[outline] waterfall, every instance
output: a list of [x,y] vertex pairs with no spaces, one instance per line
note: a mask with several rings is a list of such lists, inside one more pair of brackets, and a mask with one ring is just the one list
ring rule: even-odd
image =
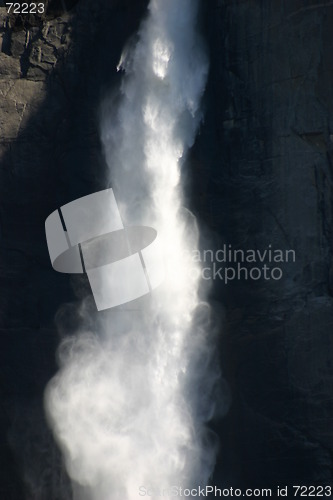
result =
[[197,0],[150,0],[147,14],[136,37],[129,42],[122,55],[117,69],[123,73],[119,96],[103,101],[101,119],[101,134],[110,181],[125,226],[151,226],[157,231],[163,255],[165,279],[159,288],[138,301],[101,313],[98,320],[92,321],[86,300],[81,301],[78,312],[82,319],[80,328],[64,340],[59,349],[59,371],[47,387],[45,401],[48,418],[64,456],[67,469],[73,481],[75,496],[78,500],[131,500],[147,496],[151,498],[172,498],[172,486],[187,488],[206,485],[213,470],[217,449],[215,437],[206,427],[214,412],[213,389],[219,378],[219,369],[213,361],[214,345],[210,320],[210,308],[200,287],[200,266],[190,257],[198,244],[199,233],[195,218],[184,206],[184,161],[187,151],[193,144],[201,118],[200,103],[205,87],[208,70],[208,59],[197,27],[198,5]]

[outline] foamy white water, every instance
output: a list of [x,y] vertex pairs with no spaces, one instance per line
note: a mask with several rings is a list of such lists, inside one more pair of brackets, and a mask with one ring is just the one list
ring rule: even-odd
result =
[[183,163],[187,150],[193,143],[201,117],[200,102],[206,83],[208,63],[197,28],[198,1],[194,0],[151,0],[147,19],[142,23],[137,41],[122,55],[118,69],[124,72],[120,101],[104,102],[101,124],[101,132],[111,181],[125,225],[147,225],[155,228],[162,242],[166,271],[164,283],[153,296],[139,304],[104,315],[103,323],[91,329],[84,301],[80,310],[83,318],[87,317],[87,329],[76,333],[60,348],[60,370],[46,390],[46,409],[56,437],[63,451],[68,471],[75,483],[75,498],[79,500],[130,500],[142,498],[144,490],[151,489],[149,498],[158,498],[161,488],[205,486],[212,472],[216,453],[216,444],[205,429],[205,424],[212,416],[215,407],[210,393],[219,375],[217,367],[212,366],[209,308],[199,297],[199,270],[190,258],[198,241],[198,231],[194,217],[183,208]]

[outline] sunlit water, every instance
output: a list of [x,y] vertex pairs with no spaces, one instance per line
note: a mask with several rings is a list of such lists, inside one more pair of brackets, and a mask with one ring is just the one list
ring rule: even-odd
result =
[[[214,466],[216,446],[204,426],[215,410],[211,390],[220,373],[211,364],[213,346],[210,337],[209,306],[199,298],[200,271],[191,258],[198,241],[198,232],[195,220],[183,207],[183,161],[188,148],[192,145],[201,119],[200,104],[207,77],[208,63],[196,26],[198,6],[196,0],[151,0],[147,17],[140,27],[138,38],[130,42],[122,56],[118,68],[123,74],[120,99],[105,100],[101,121],[101,136],[110,173],[110,179],[125,225],[148,225],[156,229],[162,243],[166,274],[164,282],[152,296],[136,305],[107,313],[99,324],[91,328],[84,301],[80,306],[80,312],[87,325],[61,345],[59,357],[61,369],[46,390],[46,410],[55,435],[65,457],[67,469],[75,484],[75,498],[79,500],[129,500],[142,498],[146,489],[150,488],[150,498],[157,498],[162,488],[167,489],[174,485],[189,487],[206,484]],[[165,499],[172,496],[163,491]]]

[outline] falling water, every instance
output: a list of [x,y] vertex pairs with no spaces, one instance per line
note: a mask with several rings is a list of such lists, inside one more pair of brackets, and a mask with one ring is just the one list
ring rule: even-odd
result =
[[165,273],[163,284],[152,294],[144,299],[104,313],[96,324],[92,324],[86,302],[81,303],[79,309],[83,326],[63,342],[59,351],[60,370],[48,386],[46,393],[46,407],[50,422],[65,458],[67,469],[74,483],[75,497],[79,500],[130,500],[140,498],[150,489],[150,498],[157,498],[163,488],[164,498],[169,497],[167,490],[173,486],[190,487],[206,484],[213,470],[216,453],[215,439],[205,426],[214,413],[213,389],[219,376],[218,368],[212,360],[213,346],[209,307],[202,297],[199,265],[192,262],[191,255],[198,243],[198,229],[194,217],[184,208],[183,183],[184,156],[193,143],[201,118],[200,102],[205,86],[209,63],[197,27],[198,2],[194,0],[151,0],[147,17],[142,24],[137,37],[123,53],[118,68],[123,74],[119,98],[104,101],[101,121],[101,135],[112,186],[125,225],[147,225],[156,229],[162,244]]

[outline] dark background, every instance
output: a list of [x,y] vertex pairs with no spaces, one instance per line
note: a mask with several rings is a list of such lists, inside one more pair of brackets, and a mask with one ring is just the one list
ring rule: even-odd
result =
[[[332,190],[333,116],[333,2],[299,0],[203,0],[201,22],[210,56],[210,74],[204,102],[205,119],[187,164],[191,172],[191,206],[217,247],[230,243],[236,248],[295,249],[297,262],[285,267],[283,279],[277,282],[263,281],[254,282],[236,281],[225,286],[217,280],[211,297],[224,319],[219,346],[224,375],[231,389],[232,402],[228,415],[210,424],[220,437],[220,453],[212,482],[220,487],[264,488],[297,484],[331,485],[333,473],[333,344]],[[141,0],[82,0],[46,2],[46,16],[10,17],[1,8],[0,99],[0,337],[0,500],[66,500],[71,498],[69,483],[56,447],[46,425],[43,409],[43,390],[56,370],[55,351],[60,339],[53,319],[61,303],[74,300],[70,277],[52,271],[45,242],[44,221],[51,212],[66,202],[105,187],[106,171],[99,141],[99,108],[103,98],[122,78],[115,70],[124,43],[137,29],[148,2]]]

